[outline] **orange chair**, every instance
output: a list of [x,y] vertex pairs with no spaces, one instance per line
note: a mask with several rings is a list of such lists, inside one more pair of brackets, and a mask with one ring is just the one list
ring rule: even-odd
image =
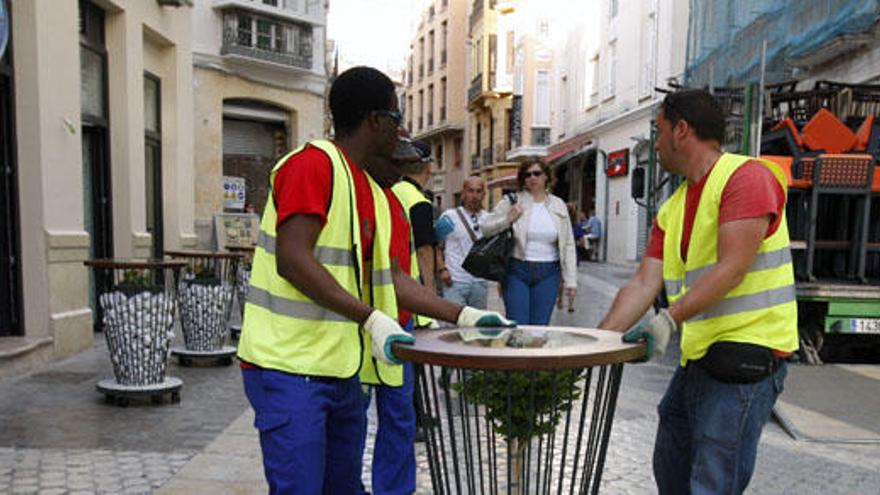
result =
[[786,117],[771,128],[771,132],[781,130],[785,128],[789,129],[790,132],[796,144],[801,151],[804,147],[804,140],[795,123],[790,117]]
[[823,150],[828,153],[841,153],[852,149],[856,142],[856,135],[829,110],[823,108],[818,111],[804,127],[802,135],[806,147],[812,150]]
[[854,151],[866,151],[869,145],[872,130],[875,119],[873,115],[869,115],[863,121],[856,133],[856,141],[853,148]]

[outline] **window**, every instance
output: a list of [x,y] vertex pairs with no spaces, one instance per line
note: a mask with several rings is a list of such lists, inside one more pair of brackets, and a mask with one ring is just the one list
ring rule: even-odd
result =
[[434,66],[435,41],[435,33],[432,29],[429,33],[429,41],[428,64],[428,72],[429,74],[433,72]]
[[546,18],[541,18],[536,22],[538,22],[537,31],[537,39],[540,41],[546,41],[549,35],[549,20]]
[[483,73],[482,54],[482,38],[479,38],[474,45],[473,52],[473,72],[475,77]]
[[164,255],[163,220],[163,202],[161,156],[161,115],[160,108],[161,102],[160,79],[150,74],[144,74],[144,117],[145,139],[145,178],[146,226],[147,232],[151,234],[152,242],[151,255],[160,260]]
[[657,23],[655,11],[651,11],[648,15],[646,21],[647,26],[643,31],[643,61],[641,65],[640,90],[639,96],[643,98],[649,97],[653,95],[653,88],[655,84],[656,74],[657,42]]
[[612,19],[616,18],[618,14],[619,10],[619,0],[609,0],[609,18]]
[[239,14],[237,20],[237,44],[243,46],[252,46],[252,17],[245,14]]
[[418,98],[419,104],[418,130],[421,131],[423,127],[424,119],[424,91],[420,89]]
[[265,5],[276,7],[278,6],[278,0],[262,0],[262,3]]
[[588,73],[585,76],[585,88],[584,106],[588,108],[598,103],[599,95],[599,55],[598,52],[591,57],[587,66]]
[[444,122],[447,117],[446,111],[447,103],[447,77],[441,78],[440,95],[440,112],[439,121]]
[[257,19],[257,48],[264,50],[272,50],[272,24],[269,20]]
[[535,105],[534,126],[543,127],[550,127],[550,108],[551,104],[550,85],[550,75],[548,70],[538,70],[536,74],[535,97]]
[[615,95],[616,85],[616,70],[617,58],[616,41],[609,43],[607,50],[606,70],[605,79],[605,84],[603,94],[604,99],[613,97]]
[[427,124],[429,127],[433,125],[433,119],[434,97],[434,85],[430,84],[428,87],[428,99]]
[[447,47],[448,25],[448,21],[443,21],[441,25],[441,46],[440,63],[441,67],[446,66],[447,56]]
[[442,170],[444,165],[443,158],[443,145],[442,141],[437,144],[435,154],[434,152],[435,162],[439,170]]

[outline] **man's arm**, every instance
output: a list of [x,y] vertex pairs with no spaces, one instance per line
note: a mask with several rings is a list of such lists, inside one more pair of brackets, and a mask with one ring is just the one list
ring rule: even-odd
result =
[[632,326],[644,315],[660,292],[663,286],[662,269],[662,261],[656,258],[646,256],[642,260],[637,271],[624,287],[619,290],[608,313],[597,326],[602,329],[616,330],[622,332],[627,330]]
[[344,289],[315,258],[313,252],[315,244],[322,227],[320,217],[313,215],[295,214],[282,222],[277,229],[276,247],[277,273],[318,304],[337,313],[360,323],[364,322],[373,310]]
[[740,284],[754,262],[760,245],[764,239],[771,220],[771,215],[761,217],[737,220],[723,223],[719,226],[717,254],[718,262],[696,281],[693,287],[678,301],[669,308],[669,313],[678,325],[711,307],[719,301],[731,290]]
[[396,260],[392,260],[392,276],[399,306],[408,311],[418,314],[446,321],[455,323],[463,307],[439,297],[431,290],[416,281],[402,270]]
[[416,253],[423,285],[431,290],[435,285],[434,279],[435,267],[435,255],[433,246],[429,245],[424,245],[417,248]]

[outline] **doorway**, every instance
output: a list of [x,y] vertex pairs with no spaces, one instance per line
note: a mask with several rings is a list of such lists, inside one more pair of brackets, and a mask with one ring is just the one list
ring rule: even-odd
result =
[[[7,45],[6,51],[0,59],[0,337],[23,335],[23,326],[21,320],[21,284],[19,238],[19,216],[17,187],[17,173],[14,108],[13,73],[11,47]],[[3,12],[7,29],[9,26],[9,6],[6,0],[0,0],[0,8]]]

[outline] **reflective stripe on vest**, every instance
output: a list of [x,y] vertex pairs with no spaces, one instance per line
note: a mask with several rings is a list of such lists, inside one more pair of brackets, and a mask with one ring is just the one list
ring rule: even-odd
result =
[[[411,220],[410,211],[412,207],[418,204],[423,203],[431,204],[424,194],[417,186],[406,180],[400,180],[392,186],[392,191],[400,201],[402,205],[408,221],[412,224]],[[411,227],[410,232],[410,276],[421,283],[422,282],[418,259]],[[428,327],[434,321],[430,318],[422,315],[414,314],[415,324],[416,327]]]
[[[682,364],[702,357],[713,342],[723,340],[753,343],[783,351],[793,351],[798,347],[796,309],[793,272],[787,226],[783,218],[775,233],[762,241],[754,262],[738,286],[729,291],[721,301],[682,324]],[[696,212],[686,263],[682,260],[680,250],[685,206],[688,184],[684,184],[663,204],[657,218],[658,225],[664,232],[663,280],[671,305],[685,295],[717,262],[718,214],[722,194],[729,178],[738,168],[753,158],[724,153],[709,173]],[[775,164],[761,160],[785,189],[786,183],[783,173]]]
[[[255,251],[238,354],[241,359],[259,366],[302,375],[347,378],[355,376],[362,367],[364,351],[364,333],[357,323],[319,305],[277,273],[275,231],[277,216],[271,197],[263,212],[257,246]],[[319,233],[313,253],[339,285],[353,296],[363,300],[371,295],[357,270],[362,259],[354,185],[350,167],[341,151],[329,141],[319,140],[308,144],[326,153],[331,163],[332,188],[326,223]],[[390,237],[377,235],[374,241],[374,265],[386,270],[390,265]],[[396,300],[386,296],[377,298],[377,309],[396,315]],[[274,179],[277,172],[292,155],[303,150],[305,145],[278,160],[270,175],[270,190],[274,195]],[[388,219],[387,203],[374,200],[377,220]],[[390,230],[390,223],[377,223],[377,229]],[[369,278],[388,278],[384,273]],[[371,186],[379,187],[368,177]]]
[[[385,194],[374,181],[370,180],[371,187],[376,208],[376,228],[374,240],[374,251],[371,282],[369,286],[368,303],[395,319],[398,315],[398,311],[391,268],[390,247],[392,232],[392,225],[389,205]],[[390,365],[376,359],[372,355],[371,337],[367,331],[362,333],[364,341],[363,352],[363,366],[360,372],[361,383],[399,387],[403,384],[403,365]],[[381,253],[376,250],[381,245],[385,249]]]

